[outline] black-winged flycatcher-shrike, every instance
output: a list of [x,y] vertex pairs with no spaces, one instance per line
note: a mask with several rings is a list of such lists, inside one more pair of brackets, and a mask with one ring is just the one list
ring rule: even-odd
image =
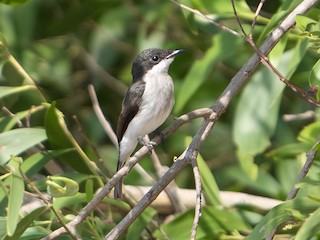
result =
[[[173,81],[168,72],[169,67],[176,56],[185,50],[171,50],[155,48],[151,48],[143,51],[137,57],[133,63],[132,68],[132,84],[129,88],[122,103],[122,108],[118,123],[117,135],[119,146],[119,154],[117,166],[117,171],[124,166],[125,162],[130,156],[136,147],[138,142],[143,143],[142,138],[146,135],[156,130],[167,118],[171,112],[174,104],[174,88]],[[115,185],[114,194],[114,198],[121,198],[122,190],[122,179]]]

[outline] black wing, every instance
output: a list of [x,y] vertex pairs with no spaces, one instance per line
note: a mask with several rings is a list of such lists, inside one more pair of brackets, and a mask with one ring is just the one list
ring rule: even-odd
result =
[[122,104],[122,108],[118,122],[117,130],[117,134],[118,142],[120,142],[131,120],[132,120],[139,110],[139,108],[145,88],[145,82],[141,81],[138,81],[133,84],[128,90],[125,96],[125,98]]

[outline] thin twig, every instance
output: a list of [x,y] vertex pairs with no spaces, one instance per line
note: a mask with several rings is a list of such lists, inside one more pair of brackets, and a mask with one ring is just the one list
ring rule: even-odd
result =
[[[308,94],[308,91],[306,91],[300,88],[294,84],[292,83],[282,75],[279,71],[269,60],[266,54],[257,47],[252,37],[252,32],[250,32],[250,36],[247,35],[243,28],[235,7],[234,0],[231,0],[234,13],[237,21],[244,35],[243,38],[248,42],[258,55],[263,65],[267,67],[269,69],[274,73],[276,74],[280,81],[281,81],[293,91],[297,93],[302,99],[318,107],[320,107],[320,103],[311,95]],[[259,9],[260,5],[262,7],[261,3],[260,3],[256,13],[257,15],[261,9]]]
[[36,89],[42,101],[46,102],[46,100],[44,96],[37,86],[36,85],[34,81],[31,77],[19,63],[9,51],[4,44],[1,44],[2,48],[2,53],[6,56],[8,61],[12,64],[19,74],[23,77],[24,82],[25,83],[23,84],[36,86]]
[[244,29],[241,22],[239,17],[238,16],[235,5],[234,0],[231,0],[233,11],[236,18],[236,20],[240,29],[243,34],[243,36],[241,37],[246,38],[247,36],[247,34]]
[[110,123],[106,120],[102,111],[96,94],[94,88],[92,84],[91,83],[88,87],[88,91],[91,99],[93,108],[100,122],[106,133],[109,137],[113,144],[117,149],[119,148],[118,143],[117,137],[112,128]]
[[[46,163],[44,168],[52,175],[58,174],[63,172],[62,168],[54,161],[53,162],[54,157],[53,156],[46,148],[42,143],[38,143],[38,144],[31,148],[26,151],[30,154],[30,155],[35,152],[42,151],[48,153],[52,158]],[[2,107],[2,111],[10,117],[16,121],[18,127],[20,128],[24,128],[25,126],[23,123],[16,114],[12,113],[6,106]],[[45,107],[42,105],[36,107],[32,106],[29,110],[27,115],[26,118],[30,118],[32,111],[37,111],[42,109]],[[27,124],[30,128],[30,123],[28,123],[29,121],[27,120]]]
[[[126,175],[127,175],[131,168],[145,155],[149,152],[149,149],[144,146],[134,154],[134,156],[129,159],[124,167],[123,167],[107,182],[105,186],[98,191],[94,197],[78,214],[75,218],[65,225],[72,231],[75,231],[75,229],[90,213],[102,200],[105,196],[109,194],[111,190],[118,181]],[[193,120],[200,117],[208,117],[212,112],[212,110],[208,108],[201,108],[203,109],[198,109],[183,115],[178,118],[169,126],[162,132],[162,138],[166,138],[180,128],[184,124]],[[57,229],[50,234],[46,237],[42,238],[42,240],[49,240],[54,239],[67,232],[63,227]],[[161,142],[161,136],[156,136],[152,141],[157,145]]]
[[7,108],[8,107],[3,106],[2,109],[2,111],[16,121],[17,124],[19,128],[23,128],[24,126],[24,125],[20,119]]
[[[178,187],[175,182],[174,179],[164,190],[168,196],[171,201],[172,205],[174,208],[176,213],[178,213],[182,212],[186,209],[182,202],[182,200],[177,193],[178,189]],[[160,179],[165,173],[169,168],[167,166],[163,166],[160,161],[155,151],[153,150],[151,155],[151,159],[154,167],[157,174],[158,179]]]
[[[79,49],[80,47],[79,57],[90,71],[94,74],[98,76],[102,81],[104,83],[110,88],[109,91],[111,89],[119,94],[119,95],[124,96],[127,90],[127,86],[125,84],[114,77],[99,65],[93,57],[79,44],[78,45]],[[74,39],[74,41],[78,42],[79,41]]]
[[[316,148],[319,144],[320,140],[320,135],[319,135],[316,140],[313,146],[310,151],[307,152],[306,156],[307,158],[305,163],[299,174],[298,179],[297,177],[296,183],[298,183],[306,176],[309,171],[311,167],[315,157],[318,151],[314,149],[318,149]],[[286,200],[290,200],[295,198],[299,190],[299,188],[298,188],[294,185],[287,197]],[[272,240],[276,233],[277,229],[277,227],[276,227],[270,232],[266,238],[266,240]]]
[[287,122],[298,121],[310,120],[310,121],[315,119],[316,115],[315,111],[311,110],[308,110],[308,111],[296,114],[284,114],[282,117],[283,121]]
[[191,163],[191,159],[196,158],[200,147],[203,142],[207,137],[209,133],[213,126],[213,121],[209,121],[205,120],[194,137],[188,148],[186,149],[172,165],[169,169],[149,191],[142,198],[121,221],[116,227],[112,229],[104,239],[109,240],[117,239],[130,225],[141,213],[144,209],[150,205],[156,198],[166,187],[185,166]]
[[[311,96],[310,96],[303,90],[298,87],[287,80],[269,60],[266,53],[262,52],[256,45],[252,37],[252,33],[255,23],[253,21],[251,31],[249,36],[243,31],[244,35],[244,39],[250,44],[258,55],[261,61],[261,63],[277,75],[281,81],[287,85],[290,89],[297,93],[302,98],[308,102],[316,106],[320,107],[320,103],[316,102],[318,101]],[[301,5],[303,9],[303,3],[310,8],[318,1],[305,1],[296,7],[294,11],[289,14],[287,18],[296,16],[292,13],[301,7]],[[316,153],[310,153],[311,158],[311,162],[307,161],[308,162],[307,166],[303,169],[303,173],[300,173],[299,177],[303,176],[303,174],[306,174],[310,167],[313,159]],[[235,16],[242,30],[243,29],[235,7],[234,0],[231,0]],[[294,187],[290,193],[287,199],[293,199],[299,190]],[[276,232],[277,228],[274,228],[267,236],[266,240],[272,240]],[[262,0],[261,1],[256,12],[256,16],[260,11],[264,1]],[[284,23],[282,22],[280,25]]]
[[[106,167],[104,162],[100,154],[97,149],[84,131],[80,122],[77,116],[75,115],[73,115],[73,118],[78,128],[78,130],[84,139],[91,148],[97,157],[98,159],[99,166],[97,169],[101,176],[104,176],[105,174],[109,177],[113,175],[112,174],[108,168]],[[102,169],[99,168],[103,168],[103,172]]]
[[[221,201],[222,206],[229,208],[239,205],[249,206],[266,211],[282,203],[283,201],[278,200],[270,198],[252,195],[246,193],[226,191],[220,191],[219,193]],[[151,205],[159,214],[163,214],[168,215],[174,213],[175,209],[172,205],[171,200],[166,192],[162,192]],[[179,199],[181,199],[182,204],[186,209],[194,209],[196,202],[197,198],[197,194],[195,189],[191,189],[177,188],[176,194],[179,195]],[[137,203],[141,198],[141,196],[145,195],[151,188],[153,186],[148,186],[126,185],[126,191],[130,197],[134,199]],[[201,204],[202,206],[206,205],[205,199],[202,197]]]
[[[320,135],[319,135],[316,140],[311,150],[306,153],[306,157],[307,157],[306,161],[298,177],[296,182],[298,183],[306,176],[309,171],[311,166],[318,151],[319,150],[315,150],[319,144],[320,140]],[[287,200],[294,199],[297,194],[299,190],[299,188],[297,188],[294,186],[288,195],[286,199]]]
[[[161,192],[184,166],[190,163],[190,159],[196,158],[201,145],[206,139],[211,131],[214,124],[218,119],[226,110],[234,97],[260,64],[260,59],[255,53],[232,79],[217,101],[213,104],[212,109],[201,109],[201,117],[206,116],[197,133],[188,148],[169,169],[166,173],[122,220],[116,227],[109,232],[105,239],[116,239],[139,215]],[[142,156],[148,152],[147,147],[142,147],[127,163],[123,168],[118,171],[94,198],[79,213],[74,219],[67,224],[68,227],[74,228],[85,219],[85,218],[104,197],[108,193],[118,180],[127,174],[130,169]],[[311,8],[318,1],[314,0],[305,0],[296,7],[280,24],[277,28],[275,28],[264,42],[260,48],[261,52],[267,55],[282,37],[295,23],[295,18],[297,14],[303,14]],[[175,121],[167,128],[163,132],[163,136],[166,137],[178,129],[182,124],[199,115],[199,111],[194,111],[193,113],[182,116]],[[59,228],[44,239],[49,240],[59,236],[65,233],[65,229]],[[157,137],[152,140],[157,144],[161,141],[161,137]]]
[[198,10],[191,8],[177,1],[173,0],[171,0],[173,3],[184,9],[188,10],[188,11],[193,13],[205,19],[212,24],[222,30],[231,33],[233,35],[238,36],[236,37],[241,37],[238,32],[235,31],[217,22],[216,22],[212,19]]
[[[196,158],[200,147],[211,131],[214,124],[219,118],[221,114],[225,112],[232,100],[241,88],[260,64],[260,59],[255,53],[232,79],[217,101],[213,104],[212,109],[214,110],[208,118],[204,120],[197,133],[188,148],[170,168],[167,172],[151,189],[123,219],[116,227],[109,232],[105,239],[115,239],[122,234],[125,230],[138,216],[157,196],[177,174],[185,165],[189,164],[190,159]],[[296,7],[269,35],[260,48],[260,51],[266,55],[270,52],[283,36],[295,23],[295,18],[297,14],[302,14],[309,10],[318,1],[314,0],[305,0]]]
[[191,231],[191,239],[194,240],[196,239],[196,236],[199,223],[201,215],[201,200],[202,192],[201,183],[200,174],[197,162],[197,159],[192,159],[191,164],[192,162],[193,171],[195,182],[196,195],[196,199],[195,212],[194,219]]
[[[258,17],[264,4],[265,0],[260,0],[259,4],[256,10],[253,21],[252,22],[251,28],[250,32],[249,37],[250,38],[252,39],[253,31]],[[233,5],[234,7],[234,4],[232,0]],[[235,7],[234,8],[235,10]]]
[[[117,137],[111,126],[111,125],[106,119],[102,111],[93,85],[91,83],[88,87],[88,90],[91,100],[94,111],[97,117],[104,129],[106,133],[109,137],[113,144],[118,150],[119,147]],[[142,176],[146,179],[154,182],[153,178],[152,178],[138,163],[135,168],[139,173]]]
[[48,207],[52,210],[53,213],[56,217],[58,221],[62,226],[70,235],[73,239],[78,240],[80,239],[76,232],[73,232],[67,227],[57,211],[56,210],[52,204],[41,192],[38,188],[24,173],[20,167],[19,169],[20,173],[25,182],[37,193],[37,197],[41,199],[46,205]]

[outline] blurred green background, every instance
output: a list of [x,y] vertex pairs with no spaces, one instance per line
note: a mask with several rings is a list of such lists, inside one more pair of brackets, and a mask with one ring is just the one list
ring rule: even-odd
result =
[[[222,31],[201,18],[179,7],[171,1],[157,1],[75,0],[70,1],[48,0],[31,0],[23,3],[19,1],[7,1],[8,5],[0,2],[0,87],[16,87],[30,84],[10,58],[11,54],[32,79],[40,91],[22,91],[18,94],[5,92],[9,89],[1,88],[3,95],[0,99],[0,107],[4,106],[20,118],[25,126],[45,129],[48,139],[43,142],[47,150],[60,150],[74,147],[73,142],[59,137],[55,126],[62,128],[60,116],[52,105],[35,112],[30,111],[32,106],[40,107],[43,102],[50,104],[54,102],[63,115],[66,125],[79,145],[78,152],[83,158],[98,162],[99,157],[94,152],[93,145],[100,154],[106,174],[114,173],[117,159],[117,151],[104,131],[93,111],[87,88],[89,84],[93,84],[105,116],[115,130],[123,97],[131,81],[131,64],[138,53],[146,48],[155,47],[188,50],[176,59],[169,69],[174,80],[176,104],[172,113],[160,130],[169,125],[176,117],[198,108],[210,107],[237,72],[255,51],[241,38]],[[284,200],[294,184],[304,160],[304,153],[312,148],[319,129],[318,114],[315,110],[310,118],[291,122],[284,121],[283,115],[302,113],[316,108],[282,84],[276,76],[264,67],[260,67],[246,86],[233,101],[226,113],[222,115],[205,144],[200,148],[200,154],[210,169],[220,190],[239,191]],[[318,85],[318,48],[319,8],[315,6],[305,19],[300,19],[296,27],[281,40],[269,57],[271,61],[283,75],[305,90]],[[260,45],[270,32],[300,1],[273,0],[266,2],[254,28],[253,37]],[[170,167],[173,157],[180,155],[186,147],[186,139],[195,134],[202,120],[198,119],[183,126],[156,149],[162,163]],[[201,11],[222,24],[240,32],[230,1],[218,0],[190,1],[182,2]],[[249,32],[258,1],[235,0],[236,6],[245,31]],[[77,170],[75,155],[59,155],[58,163],[71,179],[71,173],[80,172],[97,176],[95,171],[86,171],[82,165]],[[194,179],[188,166],[176,179],[179,187],[194,188]],[[17,128],[16,123],[9,123],[8,112],[1,111],[0,129],[3,134]],[[133,170],[125,179],[125,183],[133,185],[144,185],[146,181]],[[156,176],[150,162],[147,156],[140,162],[150,174]],[[317,162],[310,177],[318,183],[320,170]],[[34,156],[27,148],[17,152],[24,159]],[[90,140],[89,144],[72,116],[76,115],[84,131]],[[48,168],[43,170],[46,161],[33,174],[48,175]],[[262,215],[251,221],[241,219],[253,228]],[[6,138],[0,135],[0,148]],[[3,165],[9,161],[8,157],[0,160]],[[231,229],[224,229],[223,234],[230,234]],[[106,182],[105,177],[97,182]],[[13,134],[11,140],[18,135]]]

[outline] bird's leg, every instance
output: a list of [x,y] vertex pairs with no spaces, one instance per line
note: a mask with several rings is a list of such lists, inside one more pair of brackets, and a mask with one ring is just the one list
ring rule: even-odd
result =
[[137,138],[138,143],[148,148],[150,156],[152,153],[152,149],[153,151],[154,146],[156,143],[151,141],[147,142],[146,143],[143,139],[143,137],[139,136]]
[[156,130],[155,132],[158,136],[159,134],[160,140],[161,138],[161,143],[164,143],[165,139],[165,135],[160,131]]

